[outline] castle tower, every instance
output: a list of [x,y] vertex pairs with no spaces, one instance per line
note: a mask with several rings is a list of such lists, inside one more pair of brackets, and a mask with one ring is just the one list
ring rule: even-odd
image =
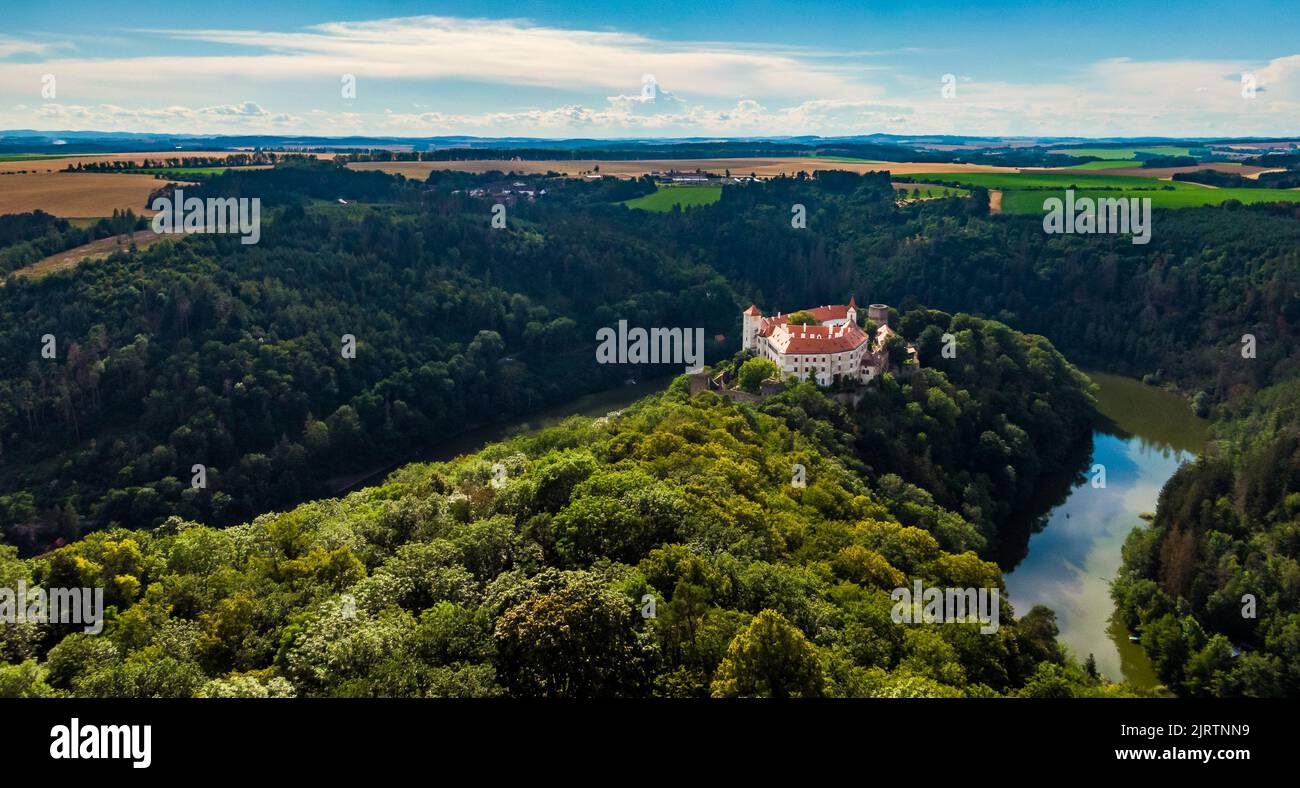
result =
[[879,326],[883,326],[888,325],[889,315],[889,308],[886,304],[871,304],[868,308],[868,318]]
[[742,313],[742,343],[743,349],[752,351],[757,348],[758,333],[761,320],[761,314],[756,305],[752,305]]
[[846,317],[848,324],[857,324],[857,309],[855,297],[851,296],[848,306]]

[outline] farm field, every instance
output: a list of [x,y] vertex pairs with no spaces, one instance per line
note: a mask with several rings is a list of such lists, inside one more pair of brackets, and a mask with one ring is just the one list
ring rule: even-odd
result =
[[151,214],[146,208],[147,197],[162,184],[154,176],[145,174],[78,173],[42,172],[42,173],[0,175],[0,214],[22,213],[40,209],[59,217],[99,217],[111,215],[114,209],[131,209],[137,214]]
[[1048,151],[1053,154],[1075,157],[1091,156],[1111,160],[1135,160],[1138,153],[1162,156],[1185,156],[1190,155],[1191,148],[1175,146],[1149,146],[1145,147],[1117,148],[1083,148],[1059,149]]
[[[1300,190],[1235,188],[1193,188],[1166,190],[1075,190],[1075,200],[1082,198],[1150,197],[1154,208],[1186,208],[1220,204],[1229,200],[1238,200],[1246,204],[1287,201],[1300,203]],[[1031,190],[1027,191],[1003,191],[1001,199],[1001,212],[1019,214],[1043,213],[1043,200],[1053,197],[1064,199],[1064,191]]]
[[1067,169],[1076,170],[1105,170],[1109,169],[1139,167],[1140,163],[1135,160],[1123,159],[1109,159],[1098,161],[1090,161],[1068,166]]
[[676,205],[684,208],[712,204],[721,198],[722,186],[673,186],[671,187],[662,187],[650,194],[622,202],[626,207],[656,212],[668,212]]
[[141,161],[147,158],[212,157],[232,155],[241,151],[181,151],[171,150],[165,151],[101,154],[90,154],[15,156],[0,157],[0,173],[15,172],[58,172],[70,166],[100,162],[115,161]]
[[650,160],[596,160],[590,159],[525,161],[521,160],[480,160],[404,162],[355,162],[347,164],[349,168],[361,170],[379,170],[423,181],[432,170],[445,170],[478,173],[497,171],[529,175],[553,172],[572,177],[592,173],[598,165],[600,174],[628,178],[640,177],[654,171],[673,170],[693,171],[698,170],[720,175],[729,170],[734,176],[755,174],[759,177],[773,177],[827,169],[841,169],[860,173],[886,170],[899,175],[938,172],[989,173],[1014,173],[1017,169],[1009,167],[955,164],[879,162],[860,160],[837,160],[809,157],[783,157],[777,158],[658,159]]
[[39,154],[23,153],[21,154],[0,154],[0,163],[17,161],[22,162],[27,162],[51,159],[58,159],[76,157],[81,154]]
[[1177,173],[1183,173],[1201,170],[1212,170],[1241,175],[1245,177],[1253,177],[1267,168],[1250,165],[1245,165],[1233,162],[1213,162],[1203,163],[1193,166],[1176,167],[1144,168],[1137,162],[1127,162],[1128,166],[1123,168],[1106,169],[1106,174],[1115,175],[1130,175],[1151,178],[1168,179]]
[[1020,172],[1002,173],[972,173],[956,172],[932,173],[935,181],[955,183],[959,186],[1009,190],[1048,189],[1062,189],[1067,187],[1102,189],[1205,189],[1203,186],[1182,182],[1164,181],[1152,176],[1118,175],[1103,171],[1099,173],[1051,170],[1025,170]]
[[[1289,201],[1300,202],[1300,190],[1272,189],[1213,188],[1190,182],[1165,180],[1149,175],[1145,177],[1127,174],[1115,174],[1108,170],[1081,172],[1070,170],[1028,170],[1016,173],[936,173],[933,179],[958,184],[963,187],[983,187],[991,191],[991,208],[994,212],[1015,213],[1041,213],[1043,200],[1052,197],[1062,197],[1066,189],[1074,189],[1077,197],[1150,197],[1154,208],[1178,208],[1216,205],[1234,199],[1246,203],[1256,203]],[[1233,169],[1227,171],[1243,172],[1245,168]],[[1146,172],[1160,173],[1159,169]]]

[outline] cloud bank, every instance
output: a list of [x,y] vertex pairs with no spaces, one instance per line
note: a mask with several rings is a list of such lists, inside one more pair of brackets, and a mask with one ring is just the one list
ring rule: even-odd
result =
[[[150,30],[125,33],[140,40],[192,41],[195,55],[96,57],[62,46],[0,35],[0,127],[205,133],[422,134],[645,136],[924,133],[1059,135],[1294,135],[1300,112],[1300,53],[1253,62],[1226,60],[1146,61],[1122,57],[1088,62],[1049,82],[1027,73],[1023,81],[982,80],[976,66],[956,75],[955,95],[943,97],[941,60],[931,74],[891,64],[889,53],[852,53],[773,46],[667,41],[627,32],[567,29],[518,21],[425,16],[318,25],[291,32],[248,30]],[[355,78],[356,97],[345,97],[339,89],[344,74]],[[1242,74],[1250,74],[1257,86],[1253,99],[1243,97]],[[55,96],[41,94],[48,74],[57,78]]]

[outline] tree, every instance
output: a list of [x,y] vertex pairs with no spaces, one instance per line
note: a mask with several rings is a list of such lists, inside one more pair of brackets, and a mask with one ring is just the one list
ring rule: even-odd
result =
[[788,325],[819,325],[820,321],[810,312],[805,310],[801,310],[788,316]]
[[825,693],[825,682],[818,650],[802,633],[775,610],[765,609],[758,614],[747,628],[740,632],[732,641],[712,683],[712,697],[822,697]]
[[741,389],[750,392],[758,392],[761,382],[764,380],[778,375],[778,367],[768,359],[755,357],[747,360],[742,364],[737,374],[738,382]]
[[46,672],[34,659],[28,659],[20,664],[14,665],[0,665],[0,698],[22,698],[49,697],[57,693],[45,682]]
[[601,583],[594,575],[586,572],[563,573],[553,590],[536,593],[503,612],[496,625],[497,664],[500,678],[513,694],[529,697],[586,698],[633,694],[641,682],[643,673],[630,601]]
[[1089,653],[1084,664],[1084,670],[1092,679],[1099,679],[1099,673],[1094,653]]

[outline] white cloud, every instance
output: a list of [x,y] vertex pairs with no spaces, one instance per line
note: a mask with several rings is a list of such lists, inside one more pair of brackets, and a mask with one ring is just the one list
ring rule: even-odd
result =
[[[651,73],[668,83],[688,87],[693,95],[719,97],[740,95],[803,96],[810,90],[820,95],[861,95],[872,90],[845,67],[823,64],[811,58],[710,44],[690,45],[660,41],[633,34],[547,27],[516,20],[488,20],[425,16],[361,22],[329,23],[298,32],[143,30],[173,38],[247,47],[250,54],[115,58],[107,59],[69,58],[49,60],[48,66],[93,94],[120,91],[127,83],[154,85],[167,82],[203,87],[229,80],[296,81],[319,79],[336,83],[340,74],[351,73],[362,79],[405,80],[452,79],[567,91],[628,89],[640,85],[642,74]],[[22,80],[30,78],[29,70],[6,68]]]
[[37,42],[19,39],[0,33],[0,59],[2,59],[21,54],[26,55],[41,55],[67,46],[66,44]]
[[[337,22],[290,32],[212,30],[151,32],[170,37],[243,48],[234,54],[103,58],[61,57],[56,47],[0,36],[0,50],[39,56],[40,62],[0,62],[0,93],[20,97],[25,109],[0,105],[0,126],[189,132],[275,131],[290,128],[306,133],[670,136],[682,135],[910,133],[1104,135],[1293,135],[1300,112],[1300,54],[1256,62],[1216,60],[1141,61],[1123,57],[1091,62],[1051,81],[1016,82],[981,79],[976,63],[959,76],[955,98],[941,98],[939,76],[861,63],[857,53],[819,51],[789,47],[664,41],[632,33],[548,27],[518,20],[488,20],[427,16],[359,22]],[[415,112],[387,111],[396,90],[428,90],[436,99]],[[381,101],[339,104],[339,75],[356,74],[360,96]],[[444,91],[444,86],[467,81],[499,86],[490,99],[475,99],[473,90]],[[57,75],[60,104],[40,101],[40,77],[47,72]],[[1255,100],[1241,98],[1240,74],[1250,71],[1260,85]]]

